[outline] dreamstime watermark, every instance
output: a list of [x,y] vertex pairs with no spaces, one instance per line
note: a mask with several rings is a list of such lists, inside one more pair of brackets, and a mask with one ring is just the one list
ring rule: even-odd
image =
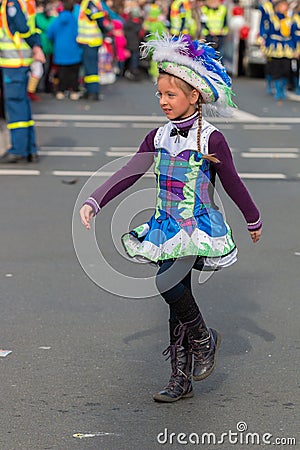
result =
[[212,432],[194,433],[195,432],[190,433],[178,432],[180,433],[170,432],[166,427],[163,432],[162,432],[157,435],[157,442],[162,445],[168,444],[169,445],[186,445],[190,444],[197,445],[213,446],[218,445],[241,445],[245,446],[250,445],[257,445],[255,446],[265,445],[296,446],[296,438],[292,437],[281,437],[275,436],[271,433],[267,432],[263,433],[252,432],[248,431],[248,426],[246,422],[241,421],[236,424],[236,431],[230,430],[217,434]]
[[[150,210],[154,211],[156,200],[156,190],[154,182],[151,187],[139,187],[134,193],[130,193],[120,201],[112,215],[110,223],[110,228],[106,227],[101,230],[98,240],[96,234],[96,228],[93,223],[92,230],[87,231],[82,225],[79,214],[80,209],[85,201],[96,188],[107,178],[114,174],[114,181],[115,185],[123,181],[117,173],[120,168],[127,164],[129,165],[130,176],[137,179],[141,176],[138,167],[144,167],[148,155],[135,155],[135,163],[130,166],[131,157],[127,156],[116,159],[102,167],[92,176],[87,181],[79,194],[73,211],[72,226],[73,245],[78,259],[83,269],[92,281],[105,290],[118,296],[137,299],[154,297],[159,294],[156,282],[156,273],[145,265],[142,276],[128,275],[119,268],[132,261],[125,251],[121,242],[121,236],[129,232],[136,217],[143,211],[149,211],[148,221],[151,216]],[[179,260],[175,261],[171,268],[166,271],[164,275],[166,278],[164,282],[165,290],[171,289],[190,271],[196,258],[183,263]],[[103,249],[108,246],[110,242],[120,258],[116,269],[111,262],[111,252]],[[203,283],[215,273],[212,269],[210,272],[199,272],[198,282]],[[225,216],[221,201],[216,191],[214,195],[220,211]],[[109,187],[103,195],[109,195]],[[101,216],[105,211],[99,213]]]

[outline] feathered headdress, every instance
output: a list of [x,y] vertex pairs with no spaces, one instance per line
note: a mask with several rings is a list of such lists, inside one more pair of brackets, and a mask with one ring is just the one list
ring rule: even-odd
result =
[[155,35],[154,38],[142,43],[141,48],[141,54],[142,58],[146,57],[150,54],[153,60],[158,63],[159,70],[175,76],[185,81],[199,91],[206,107],[206,113],[228,116],[236,106],[233,102],[231,96],[234,94],[231,88],[231,80],[224,67],[218,59],[217,53],[214,48],[202,42],[196,40],[192,41],[189,35],[181,35],[177,37],[164,34],[161,36]]

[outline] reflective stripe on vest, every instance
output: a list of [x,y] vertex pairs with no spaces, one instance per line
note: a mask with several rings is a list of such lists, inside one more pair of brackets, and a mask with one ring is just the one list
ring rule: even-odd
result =
[[224,5],[220,5],[216,10],[206,7],[208,6],[202,6],[202,12],[206,19],[205,25],[206,25],[202,31],[203,35],[207,35],[211,33],[218,35],[226,35],[228,32],[228,27],[224,26],[225,18],[227,13],[227,9]]
[[[8,25],[6,13],[7,0],[3,0],[0,11],[2,26],[0,32],[0,66],[9,68],[28,67],[32,61],[32,50],[30,47],[22,37],[26,37],[28,33],[23,34],[23,35],[17,32],[13,35],[10,30]],[[26,5],[22,0],[18,0],[22,10],[27,20],[27,23],[30,29],[29,36],[34,30],[35,26],[34,21],[36,17],[32,14],[30,17],[27,12]]]
[[[81,2],[78,23],[78,31],[77,42],[81,44],[86,44],[92,47],[96,46],[100,46],[103,42],[103,38],[102,33],[98,26],[96,21],[91,21],[85,13],[89,2],[89,0],[84,0]],[[98,2],[94,2],[96,6],[101,8],[101,4],[98,4]]]

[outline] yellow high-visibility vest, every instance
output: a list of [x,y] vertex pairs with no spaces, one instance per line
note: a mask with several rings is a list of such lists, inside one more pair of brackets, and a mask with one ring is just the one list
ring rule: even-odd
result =
[[32,48],[26,43],[25,39],[35,33],[35,5],[34,1],[26,2],[23,0],[18,0],[22,11],[26,18],[29,29],[29,33],[23,34],[17,32],[13,35],[10,30],[8,24],[6,11],[7,9],[7,4],[8,0],[3,0],[0,9],[0,67],[14,68],[31,66],[32,58]]
[[[77,42],[81,44],[85,44],[91,46],[89,47],[94,47],[102,45],[103,41],[103,37],[102,33],[97,24],[96,20],[90,20],[86,14],[87,8],[90,0],[83,0],[80,6],[80,10],[78,20],[78,31]],[[97,0],[92,1],[100,11],[97,13],[97,17],[105,17],[105,13],[102,9],[102,4]]]
[[225,5],[220,5],[217,9],[213,9],[206,6],[203,6],[201,9],[202,13],[206,19],[205,24],[207,25],[202,30],[202,35],[206,36],[212,33],[217,36],[226,35],[228,34],[228,27],[224,26],[225,18],[227,13],[227,9]]
[[179,35],[180,33],[185,34],[191,34],[191,27],[193,27],[193,22],[190,1],[188,0],[175,0],[171,3],[170,16],[170,33],[173,35]]

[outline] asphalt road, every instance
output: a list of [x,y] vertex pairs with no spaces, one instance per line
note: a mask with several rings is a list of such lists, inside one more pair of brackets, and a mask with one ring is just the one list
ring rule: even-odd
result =
[[[243,79],[235,80],[236,101],[241,110],[231,121],[212,120],[224,133],[233,150],[236,166],[261,210],[264,222],[263,238],[257,245],[252,244],[243,218],[232,202],[220,190],[220,194],[239,249],[239,263],[200,284],[196,273],[193,281],[194,291],[207,321],[221,332],[223,339],[215,372],[207,380],[195,384],[195,397],[170,404],[153,403],[152,394],[164,386],[169,376],[169,363],[160,353],[168,345],[167,308],[159,297],[142,298],[140,278],[154,276],[154,267],[129,263],[114,245],[111,236],[111,221],[122,202],[135,191],[152,192],[153,178],[145,177],[105,208],[96,221],[96,234],[101,252],[117,274],[107,275],[105,266],[93,253],[90,235],[80,227],[75,205],[80,205],[91,187],[101,183],[120,164],[119,157],[134,151],[147,132],[163,120],[151,82],[132,83],[124,81],[103,88],[104,100],[99,103],[59,101],[45,96],[41,103],[33,105],[41,156],[40,164],[0,168],[1,208],[0,230],[1,270],[0,348],[13,352],[0,360],[1,379],[0,394],[0,450],[101,450],[152,450],[160,448],[256,449],[273,444],[274,448],[299,449],[299,279],[300,257],[299,227],[300,147],[299,140],[300,102],[288,100],[281,106],[264,94],[264,81]],[[120,213],[114,230],[126,231],[128,225]],[[73,245],[72,225],[82,262],[84,267],[79,264]],[[100,168],[102,172],[84,187],[89,175]],[[125,274],[129,284],[124,286],[118,274]],[[138,214],[132,221],[142,219]]]

